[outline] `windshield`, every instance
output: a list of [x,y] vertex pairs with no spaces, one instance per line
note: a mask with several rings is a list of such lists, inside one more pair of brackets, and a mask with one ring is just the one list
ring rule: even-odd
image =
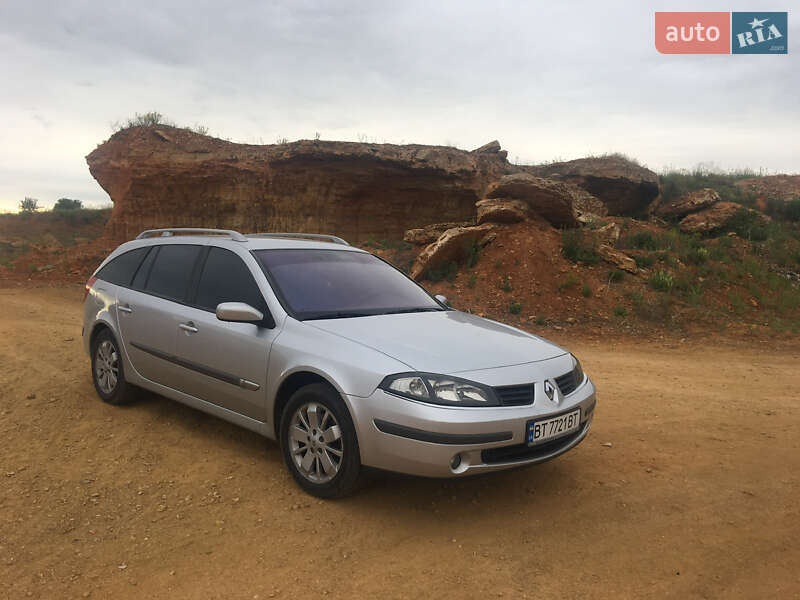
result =
[[287,307],[301,320],[354,317],[407,312],[439,311],[444,309],[421,288],[400,272],[371,254],[344,250],[288,249],[254,251],[260,263]]

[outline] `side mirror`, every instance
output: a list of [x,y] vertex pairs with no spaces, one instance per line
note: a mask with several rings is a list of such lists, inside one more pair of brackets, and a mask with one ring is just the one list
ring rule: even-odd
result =
[[264,318],[263,313],[248,304],[240,302],[225,302],[218,305],[216,309],[216,315],[219,320],[233,322],[261,322]]
[[444,295],[438,294],[439,295],[435,295],[435,299],[446,306],[450,306],[447,299]]

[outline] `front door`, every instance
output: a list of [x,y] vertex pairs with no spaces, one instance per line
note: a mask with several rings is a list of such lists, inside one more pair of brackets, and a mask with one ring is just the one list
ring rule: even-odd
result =
[[244,302],[266,314],[268,310],[262,294],[245,262],[234,252],[216,247],[211,247],[201,271],[195,295],[190,301],[191,307],[183,311],[176,341],[176,357],[187,375],[181,379],[181,391],[224,408],[260,421],[266,421],[265,394],[268,357],[272,343],[278,330],[266,328],[263,324],[224,322],[217,319],[215,313],[217,305],[224,302]]

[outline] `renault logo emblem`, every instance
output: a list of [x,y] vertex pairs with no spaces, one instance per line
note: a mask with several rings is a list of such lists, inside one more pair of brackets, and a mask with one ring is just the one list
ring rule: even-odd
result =
[[549,400],[557,402],[558,401],[556,389],[555,385],[549,380],[544,381],[544,390]]

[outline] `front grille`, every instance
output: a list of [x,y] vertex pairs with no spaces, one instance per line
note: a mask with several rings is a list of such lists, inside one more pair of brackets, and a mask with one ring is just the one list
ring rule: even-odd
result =
[[583,428],[582,426],[579,430],[571,434],[537,445],[530,447],[526,443],[503,447],[487,449],[481,452],[481,458],[484,464],[493,464],[528,460],[544,456],[568,445],[581,435]]
[[498,396],[502,405],[507,406],[519,406],[532,404],[534,401],[534,388],[533,384],[519,385],[496,387],[494,389]]
[[577,369],[576,369],[554,379],[563,395],[566,396],[572,393],[578,386],[580,382],[577,379]]

